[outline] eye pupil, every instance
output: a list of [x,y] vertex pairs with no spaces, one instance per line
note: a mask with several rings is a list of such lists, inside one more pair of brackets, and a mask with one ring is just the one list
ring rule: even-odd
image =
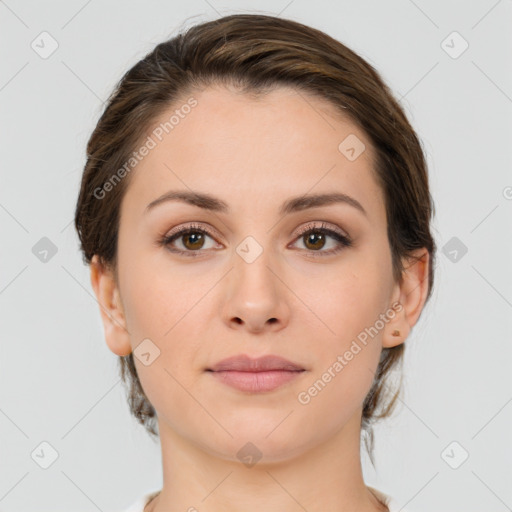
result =
[[[307,235],[307,237],[306,245],[307,245],[311,243],[313,244],[313,248],[317,249],[323,247],[325,243],[325,235],[322,233],[315,233],[313,232]],[[316,243],[315,245],[315,239],[320,241],[321,243],[319,247]]]
[[197,249],[201,248],[202,244],[200,243],[199,244],[199,246],[195,245],[199,242],[205,242],[204,241],[204,236],[202,233],[196,232],[192,232],[194,233],[189,233],[184,235],[184,240],[187,241],[190,239],[195,239],[195,241],[192,241],[192,246],[190,247],[185,241],[184,243],[185,246],[190,249]]

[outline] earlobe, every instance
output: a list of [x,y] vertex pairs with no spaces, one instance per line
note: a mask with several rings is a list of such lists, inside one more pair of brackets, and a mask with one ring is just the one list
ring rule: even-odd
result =
[[121,356],[125,356],[130,354],[132,350],[129,337],[129,333],[127,329],[125,316],[116,281],[112,271],[101,263],[97,255],[94,255],[91,261],[90,270],[91,283],[97,299],[104,328],[106,342],[111,351],[117,355]]
[[429,268],[430,262],[428,250],[424,248],[415,251],[406,260],[402,277],[402,282],[396,284],[394,299],[391,306],[395,315],[387,315],[391,319],[386,325],[383,336],[383,347],[393,347],[405,342],[413,327],[417,322],[425,304],[428,293],[429,281]]

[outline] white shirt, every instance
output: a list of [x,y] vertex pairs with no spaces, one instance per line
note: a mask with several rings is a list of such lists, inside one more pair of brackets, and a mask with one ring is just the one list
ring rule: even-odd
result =
[[[396,500],[390,496],[372,487],[367,486],[379,499],[385,503],[391,512],[408,512],[401,508]],[[123,512],[143,512],[145,506],[154,496],[161,491],[152,491],[147,493],[140,498],[136,501],[128,508]]]

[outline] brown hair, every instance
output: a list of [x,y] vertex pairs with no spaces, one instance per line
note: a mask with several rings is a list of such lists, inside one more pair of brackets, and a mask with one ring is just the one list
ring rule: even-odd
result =
[[[75,226],[80,239],[84,262],[88,264],[96,253],[101,262],[115,270],[120,204],[130,182],[129,175],[112,188],[106,201],[98,200],[96,193],[129,158],[158,116],[188,92],[214,84],[235,85],[242,92],[256,95],[282,85],[326,99],[367,134],[375,151],[376,159],[374,173],[385,196],[387,227],[395,281],[401,282],[403,268],[402,259],[416,249],[426,248],[430,256],[427,301],[432,292],[435,245],[430,229],[430,220],[434,213],[434,205],[429,190],[427,167],[422,147],[404,112],[376,70],[366,61],[343,44],[320,31],[294,21],[266,15],[236,14],[194,26],[157,46],[123,76],[112,93],[87,145],[87,157],[75,213]],[[364,401],[361,426],[366,434],[365,444],[373,464],[373,421],[390,415],[400,391],[401,384],[393,391],[386,391],[386,375],[402,361],[405,345],[403,343],[391,348],[383,348],[373,384]],[[131,385],[128,400],[132,414],[155,436],[156,412],[142,389],[131,354],[120,358],[120,371],[124,383]]]

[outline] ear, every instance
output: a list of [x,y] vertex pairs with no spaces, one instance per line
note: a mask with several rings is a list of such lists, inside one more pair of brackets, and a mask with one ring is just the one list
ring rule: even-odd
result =
[[428,292],[429,280],[429,270],[430,260],[428,251],[425,247],[417,250],[412,253],[412,257],[406,258],[401,283],[397,283],[393,292],[393,299],[391,303],[391,307],[395,313],[394,317],[386,324],[383,336],[383,347],[387,348],[399,345],[405,341],[411,330],[418,320],[425,303]]
[[129,337],[129,333],[126,327],[126,321],[117,283],[114,275],[112,271],[101,263],[97,255],[93,255],[90,267],[91,276],[91,283],[100,307],[101,318],[104,326],[105,338],[108,346],[113,353],[120,356],[125,356],[130,354],[132,350]]

